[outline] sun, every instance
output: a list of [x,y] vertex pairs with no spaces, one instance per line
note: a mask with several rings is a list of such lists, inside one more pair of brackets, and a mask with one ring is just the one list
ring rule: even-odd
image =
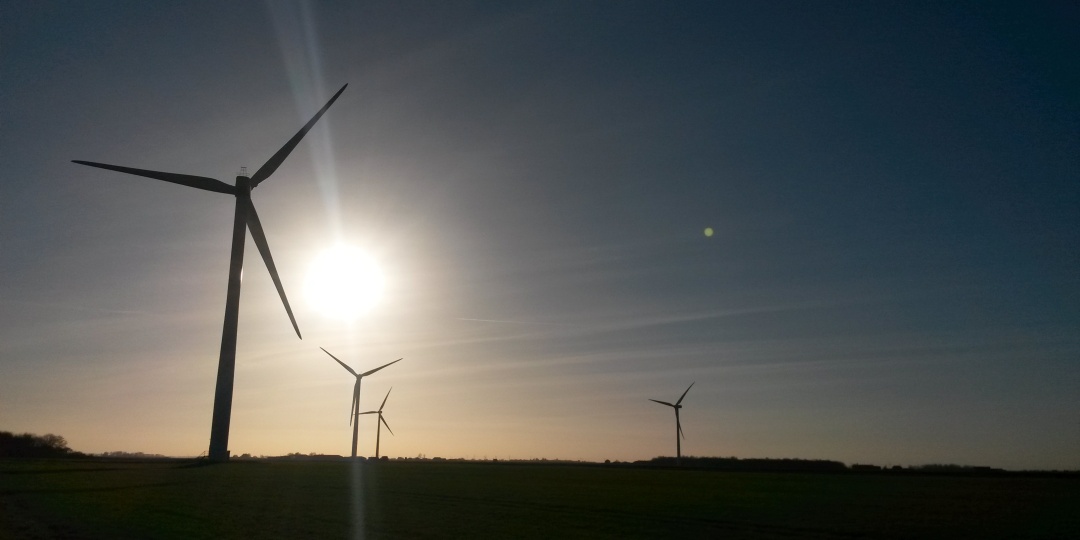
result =
[[383,274],[370,256],[361,250],[347,245],[337,245],[320,253],[311,264],[305,280],[305,295],[310,306],[326,317],[339,319],[350,320],[368,312],[381,298],[385,285]]

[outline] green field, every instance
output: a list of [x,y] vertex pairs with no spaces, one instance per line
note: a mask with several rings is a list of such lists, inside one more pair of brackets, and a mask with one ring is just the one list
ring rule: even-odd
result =
[[84,460],[58,461],[10,461],[0,461],[0,538],[350,538],[357,532],[374,538],[1080,538],[1080,482],[1076,478],[870,474],[815,474],[724,472],[606,466],[397,461],[357,464],[342,462],[237,462],[213,466],[193,466],[180,462]]

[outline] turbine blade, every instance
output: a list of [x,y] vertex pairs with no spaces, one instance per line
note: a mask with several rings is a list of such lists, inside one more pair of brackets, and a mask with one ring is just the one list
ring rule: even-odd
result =
[[380,413],[379,418],[379,419],[386,428],[387,426],[388,431],[393,435],[393,433],[390,427],[385,420],[385,419]]
[[402,360],[402,357],[396,360],[374,369],[370,370],[359,375],[361,377],[369,375],[382,369],[386,367]]
[[377,411],[381,412],[388,398],[390,391],[392,391],[392,386],[391,388],[388,392],[384,398],[384,400]]
[[692,383],[682,395],[676,403],[676,405],[681,404],[681,402],[690,389],[695,383]]
[[351,426],[356,415],[355,411],[358,409],[358,405],[360,388],[359,384],[354,384],[354,388],[352,401],[350,407],[350,424]]
[[347,87],[347,83],[317,112],[313,118],[280,149],[251,177],[251,182],[252,188],[257,186],[274,172],[287,157],[299,142]]
[[650,398],[649,400],[654,402],[666,405],[672,407],[674,407],[674,405],[670,403],[653,399]]
[[324,348],[320,347],[321,351],[322,350],[341,365],[354,376],[357,376],[357,373],[350,367],[346,364],[330,353]]
[[233,195],[236,195],[236,187],[212,178],[182,174],[156,171],[77,160],[72,160],[74,163],[124,173],[141,176],[205,190]]
[[246,211],[248,228],[255,242],[275,285],[290,320],[298,337],[302,339],[299,329],[282,285],[275,265],[262,227],[255,208],[249,199]]
[[678,418],[677,421],[677,426],[679,434],[681,435],[683,439],[685,439],[685,435],[681,427],[681,422],[678,421]]
[[379,411],[365,411],[367,412],[363,412],[357,413],[360,415],[374,414],[378,414]]

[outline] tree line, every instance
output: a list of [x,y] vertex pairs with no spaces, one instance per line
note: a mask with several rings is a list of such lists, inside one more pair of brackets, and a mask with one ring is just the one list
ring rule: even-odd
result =
[[[684,467],[736,471],[810,472],[831,472],[846,471],[847,467],[844,463],[836,461],[811,459],[742,458],[730,457],[693,457],[683,456],[681,460]],[[645,465],[675,466],[679,462],[673,457],[657,457],[647,461],[639,461],[634,464]]]
[[0,457],[33,458],[80,457],[85,457],[85,454],[71,450],[65,438],[54,434],[38,435],[29,433],[17,434],[0,430]]

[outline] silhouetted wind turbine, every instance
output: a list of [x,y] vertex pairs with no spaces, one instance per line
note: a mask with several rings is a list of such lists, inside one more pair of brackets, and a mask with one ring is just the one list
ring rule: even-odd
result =
[[358,424],[356,416],[360,414],[359,409],[359,401],[362,378],[378,371],[401,360],[401,358],[366,372],[358,374],[353,369],[330,353],[326,349],[319,347],[323,351],[336,361],[356,378],[353,391],[353,395],[350,416],[350,423],[353,427],[352,446],[352,457],[355,458],[357,454],[358,428]]
[[682,431],[679,415],[679,410],[682,408],[681,403],[683,399],[693,385],[693,382],[674,405],[670,403],[649,398],[651,401],[672,407],[673,407],[675,411],[677,430],[676,434],[677,452],[677,459],[676,464],[681,465],[681,438],[685,438],[685,437]]
[[214,192],[232,195],[236,197],[226,306],[219,360],[208,458],[212,461],[227,461],[229,456],[228,442],[232,402],[240,292],[245,241],[245,231],[249,231],[268,269],[298,338],[300,333],[273,261],[263,229],[251,200],[251,190],[273,174],[299,142],[348,86],[345,85],[280,149],[251,177],[237,175],[235,186],[212,178],[182,174],[155,171],[77,160],[74,163],[155,179]]
[[383,416],[382,411],[388,398],[389,394],[393,387],[391,387],[379,408],[377,411],[369,411],[358,414],[362,415],[367,414],[378,414],[377,430],[376,453],[375,455],[376,459],[380,457],[379,450],[381,430],[381,425],[386,425],[392,436],[393,434],[392,430],[386,422]]

